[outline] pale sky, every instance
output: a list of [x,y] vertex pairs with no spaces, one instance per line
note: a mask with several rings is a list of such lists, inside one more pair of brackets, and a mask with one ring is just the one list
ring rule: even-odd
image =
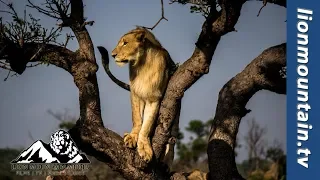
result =
[[[71,115],[79,116],[78,91],[71,76],[65,71],[54,66],[40,66],[28,69],[20,77],[12,77],[5,81],[1,81],[7,76],[7,71],[0,69],[0,147],[27,147],[33,142],[28,136],[29,130],[35,139],[42,139],[46,140],[57,127],[59,122],[47,113],[49,109],[55,112],[63,112],[65,108],[69,109]],[[214,116],[219,92],[224,84],[238,73],[266,48],[286,42],[286,9],[269,3],[262,11],[258,18],[257,14],[263,2],[250,1],[244,4],[238,23],[235,27],[238,32],[229,33],[222,38],[214,54],[209,73],[196,82],[185,94],[182,103],[182,110],[180,120],[180,128],[184,129],[190,120],[195,119],[206,121]],[[152,26],[160,16],[160,1],[138,0],[111,0],[107,1],[91,0],[84,0],[85,5],[85,16],[90,20],[94,20],[95,24],[91,27],[87,27],[94,43],[97,61],[100,67],[97,75],[99,85],[103,120],[105,125],[122,136],[124,132],[132,130],[129,92],[122,89],[112,82],[103,70],[99,53],[96,47],[103,46],[110,51],[114,48],[118,40],[123,34],[132,29],[137,25]],[[162,21],[153,32],[162,44],[169,52],[174,61],[182,63],[191,56],[204,19],[201,15],[189,13],[189,7],[176,4],[170,5],[165,0],[165,16],[169,21]],[[262,125],[268,128],[266,139],[270,145],[275,138],[284,144],[283,148],[286,149],[286,96],[276,94],[266,91],[260,91],[252,97],[246,106],[253,111],[242,119],[238,135],[240,139],[240,144],[243,143],[243,137],[247,131],[247,119],[254,118]],[[128,67],[117,67],[111,57],[110,67],[115,76],[128,83]],[[35,17],[40,18],[44,27],[50,28],[55,25],[55,21],[36,12]],[[26,0],[12,0],[18,11],[22,13]],[[244,147],[239,150],[238,161],[247,158],[247,151]],[[73,40],[67,47],[73,50],[77,50],[77,42]],[[9,20],[9,16],[2,13],[3,20]],[[70,29],[64,29],[61,35],[65,35]],[[34,11],[27,8],[28,13]],[[37,3],[42,0],[32,0]],[[66,37],[62,36],[61,41]]]

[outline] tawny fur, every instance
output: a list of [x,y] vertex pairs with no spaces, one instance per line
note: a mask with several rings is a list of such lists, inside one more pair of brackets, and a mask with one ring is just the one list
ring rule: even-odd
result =
[[[112,52],[112,55],[115,59],[117,65],[122,66],[127,63],[129,63],[130,94],[131,102],[133,127],[130,133],[125,133],[124,140],[125,145],[130,148],[137,148],[139,155],[147,162],[151,161],[153,156],[153,152],[150,140],[150,134],[154,127],[160,104],[160,102],[165,91],[170,76],[169,74],[174,64],[167,50],[162,47],[160,43],[151,32],[144,28],[137,27],[136,29],[130,31],[121,37],[116,47]],[[167,145],[167,153],[163,159],[170,167],[173,157],[173,145]]]
[[187,180],[205,180],[209,179],[207,177],[207,173],[201,171],[197,169],[193,170],[187,177]]

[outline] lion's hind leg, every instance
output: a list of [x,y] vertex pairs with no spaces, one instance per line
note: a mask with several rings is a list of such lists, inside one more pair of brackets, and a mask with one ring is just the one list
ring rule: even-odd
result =
[[131,91],[131,99],[132,115],[133,129],[132,127],[131,133],[125,133],[124,136],[124,142],[127,147],[132,148],[136,148],[138,140],[139,133],[142,125],[142,115],[141,113],[143,112],[145,104],[143,100],[142,100],[133,93]]

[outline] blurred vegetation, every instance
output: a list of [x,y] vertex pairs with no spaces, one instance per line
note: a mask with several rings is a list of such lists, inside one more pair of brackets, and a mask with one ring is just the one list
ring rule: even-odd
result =
[[[264,140],[266,129],[261,127],[254,119],[248,120],[248,131],[244,137],[244,144],[239,144],[239,141],[237,141],[235,152],[236,157],[237,155],[236,151],[243,147],[247,147],[248,156],[249,158],[237,164],[239,172],[242,176],[248,180],[286,180],[286,156],[278,141],[273,142],[272,146],[267,146]],[[211,119],[207,121],[197,120],[191,120],[185,129],[185,133],[188,134],[188,139],[182,131],[180,131],[176,145],[176,155],[172,170],[175,171],[180,171],[189,172],[194,169],[198,169],[206,172],[208,171],[207,154],[207,139],[210,132],[211,125],[213,120]],[[22,149],[6,148],[4,149],[0,149],[0,180],[35,180],[46,179],[43,177],[27,177],[15,176],[13,172],[11,172],[10,162],[19,155]],[[88,156],[91,162],[91,171],[87,175],[90,180],[124,180],[118,173],[113,171],[106,165],[100,162],[93,157]],[[77,116],[70,116],[68,110],[64,110],[66,111],[58,114],[48,110],[48,113],[60,122],[57,129],[63,129],[68,130],[73,127],[77,119]]]

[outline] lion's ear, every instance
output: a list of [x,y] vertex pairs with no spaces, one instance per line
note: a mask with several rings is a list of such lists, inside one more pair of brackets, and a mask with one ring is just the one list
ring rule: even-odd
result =
[[145,38],[145,32],[141,32],[137,34],[136,33],[136,37],[139,42],[144,42]]

